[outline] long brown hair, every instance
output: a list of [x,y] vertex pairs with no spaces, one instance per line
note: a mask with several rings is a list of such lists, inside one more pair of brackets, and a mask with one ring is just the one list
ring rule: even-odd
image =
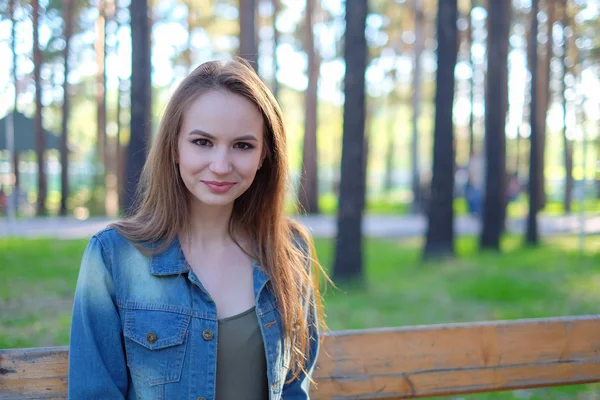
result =
[[[274,96],[249,65],[242,60],[225,61],[213,61],[202,64],[183,80],[172,96],[167,106],[156,137],[153,142],[137,190],[137,206],[133,214],[112,225],[122,234],[134,243],[157,243],[155,253],[164,250],[181,231],[189,231],[189,193],[182,180],[177,165],[177,142],[185,110],[201,94],[211,90],[224,90],[244,97],[254,103],[262,113],[264,121],[265,158],[250,188],[235,200],[229,227],[230,234],[236,242],[235,233],[239,227],[256,245],[257,254],[249,254],[259,261],[271,280],[272,289],[276,297],[283,326],[284,338],[289,345],[290,366],[294,380],[305,368],[306,356],[309,350],[310,342],[305,316],[307,296],[313,302],[309,306],[316,305],[318,312],[318,324],[324,329],[323,316],[319,291],[318,277],[323,271],[316,259],[313,243],[307,232],[298,224],[285,217],[284,212],[286,191],[288,183],[288,167],[285,129],[283,124],[282,113]],[[304,242],[299,248],[298,241]]]

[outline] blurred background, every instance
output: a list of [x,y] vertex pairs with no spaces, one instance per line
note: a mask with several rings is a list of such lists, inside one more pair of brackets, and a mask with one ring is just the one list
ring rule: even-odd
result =
[[[331,330],[598,313],[600,285],[600,0],[9,0],[0,1],[0,274],[0,348],[68,345],[72,299],[81,256],[90,236],[131,209],[135,184],[169,96],[180,81],[201,62],[240,56],[248,60],[274,93],[283,110],[288,135],[291,179],[286,212],[312,229],[320,259],[339,288],[328,288],[325,303]],[[598,398],[600,385],[570,387],[467,396],[475,398]]]

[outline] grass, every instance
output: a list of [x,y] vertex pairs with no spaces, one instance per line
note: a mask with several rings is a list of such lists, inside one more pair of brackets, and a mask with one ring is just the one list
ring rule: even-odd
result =
[[[457,258],[451,261],[420,263],[421,239],[385,240],[367,240],[365,247],[365,277],[363,285],[343,286],[338,290],[329,287],[325,296],[328,325],[332,330],[442,323],[591,314],[597,313],[597,305],[600,299],[600,237],[587,237],[585,253],[577,252],[577,237],[552,238],[536,249],[521,247],[521,238],[507,237],[502,244],[502,255],[477,251],[476,238],[460,238],[456,244]],[[81,256],[87,240],[0,239],[0,322],[0,348],[64,345],[68,343],[72,299]],[[594,399],[600,394],[599,384],[463,396],[470,399]],[[333,250],[331,240],[317,240],[316,245],[321,262],[330,269]]]
[[0,274],[3,278],[0,282],[0,348],[60,345],[68,343],[72,301],[80,260],[87,240],[59,241],[48,239],[38,240],[0,239]]
[[[577,252],[577,237],[553,238],[537,249],[522,248],[518,237],[509,237],[502,243],[503,255],[490,252],[478,252],[475,238],[462,238],[457,241],[457,259],[448,261],[421,263],[421,240],[366,240],[365,285],[338,290],[330,288],[325,299],[330,329],[346,329],[506,319],[544,317],[596,313],[600,294],[600,272],[597,267],[600,263],[600,237],[588,237],[585,254]],[[332,247],[327,241],[317,241],[317,249],[322,263],[327,266],[331,264]]]

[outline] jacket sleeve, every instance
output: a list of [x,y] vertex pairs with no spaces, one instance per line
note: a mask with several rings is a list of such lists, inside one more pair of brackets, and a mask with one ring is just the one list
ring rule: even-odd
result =
[[98,237],[93,237],[88,244],[83,257],[76,288],[71,328],[68,377],[69,381],[69,399],[125,399],[128,387],[128,377],[122,335],[122,326],[116,303],[113,280],[108,269],[102,245]]

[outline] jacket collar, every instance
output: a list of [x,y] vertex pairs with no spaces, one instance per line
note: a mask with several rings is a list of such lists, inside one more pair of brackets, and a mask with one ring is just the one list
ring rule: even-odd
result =
[[270,278],[266,273],[261,265],[258,261],[253,259],[252,262],[254,268],[253,273],[254,288],[255,300],[257,304],[261,293],[266,284],[270,279]]
[[[151,258],[150,265],[150,271],[152,275],[161,276],[172,275],[184,273],[189,270],[189,266],[182,251],[178,237],[176,235],[167,248],[159,253],[154,253]],[[155,248],[163,243],[159,243]]]
[[[152,275],[159,276],[177,275],[188,272],[190,268],[184,255],[177,235],[166,249],[159,253],[152,254],[150,262],[150,271]],[[258,261],[253,259],[252,261],[253,269],[254,290],[256,297],[265,285],[270,279]],[[156,247],[163,243],[159,243]]]

